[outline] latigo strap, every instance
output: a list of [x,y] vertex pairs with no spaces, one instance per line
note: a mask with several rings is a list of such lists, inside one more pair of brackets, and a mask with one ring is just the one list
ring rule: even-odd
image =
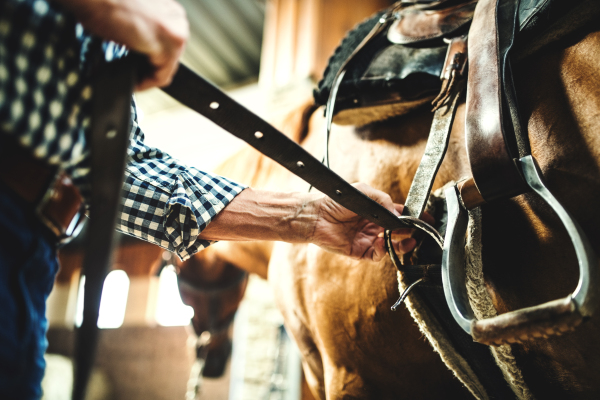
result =
[[216,87],[184,65],[180,66],[170,86],[162,89],[178,101],[204,116],[233,135],[241,139],[265,155],[269,157],[343,206],[370,221],[389,230],[395,230],[403,228],[416,228],[422,230],[436,239],[440,236],[435,229],[426,223],[416,218],[407,216],[398,217],[378,203],[368,197],[324,165],[296,143],[265,121],[232,99]]
[[91,149],[91,177],[92,191],[91,196],[90,223],[83,266],[83,273],[86,277],[82,326],[78,329],[75,350],[75,376],[72,400],[84,400],[95,357],[99,333],[97,324],[103,284],[111,261],[115,224],[124,174],[127,145],[129,140],[130,104],[139,63],[136,56],[130,55],[125,58],[108,64],[99,71],[93,85],[94,93],[92,108]]

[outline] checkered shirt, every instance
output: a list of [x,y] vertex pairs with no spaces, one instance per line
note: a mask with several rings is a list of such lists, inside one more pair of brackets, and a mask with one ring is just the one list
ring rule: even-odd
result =
[[[111,43],[104,43],[86,36],[80,26],[67,14],[45,0],[0,0],[0,134],[11,136],[36,157],[66,172],[80,189],[85,198],[89,198],[90,157],[87,137],[90,118],[90,100],[92,96],[90,67],[93,63],[109,61],[124,55],[124,49]],[[186,166],[162,151],[144,144],[144,135],[138,124],[135,102],[131,100],[132,122],[122,198],[123,212],[118,216],[117,229],[177,253],[184,260],[211,243],[197,237],[211,221],[244,187],[227,179]]]

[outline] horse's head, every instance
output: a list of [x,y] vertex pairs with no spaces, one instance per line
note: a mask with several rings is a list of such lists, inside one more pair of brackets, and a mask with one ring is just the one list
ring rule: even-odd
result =
[[221,258],[215,249],[210,247],[185,261],[177,261],[179,290],[183,302],[194,309],[194,315],[191,322],[197,337],[196,349],[197,359],[201,362],[203,375],[209,377],[217,377],[222,375],[231,351],[231,341],[229,332],[235,313],[244,294],[248,277],[246,272],[237,268],[229,262]]

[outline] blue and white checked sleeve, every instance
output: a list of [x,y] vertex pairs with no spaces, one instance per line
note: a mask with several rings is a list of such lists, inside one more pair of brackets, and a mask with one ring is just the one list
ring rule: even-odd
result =
[[[90,152],[87,133],[90,122],[92,90],[88,66],[103,58],[107,61],[125,55],[125,49],[110,43],[103,43],[87,36],[72,17],[60,11],[57,5],[44,0],[0,0],[0,133],[12,137],[34,156],[66,172],[73,180],[85,198],[89,199]],[[132,127],[122,199],[123,210],[118,219],[117,229],[175,252],[184,260],[211,243],[197,237],[210,222],[244,187],[221,177],[186,166],[159,150],[144,145],[144,136],[138,125],[135,103],[132,101]]]
[[143,144],[144,136],[138,124],[135,103],[132,101],[132,123],[130,143],[126,168],[122,200],[123,209],[117,221],[117,229],[123,232],[143,239],[177,253],[184,260],[212,243],[198,237],[201,232],[222,209],[238,194],[246,187],[222,177],[201,171],[195,168],[186,166],[175,159],[157,149]]

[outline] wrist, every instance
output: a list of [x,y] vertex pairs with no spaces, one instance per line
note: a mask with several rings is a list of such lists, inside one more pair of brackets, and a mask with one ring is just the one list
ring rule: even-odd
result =
[[302,193],[292,193],[292,195],[296,197],[297,201],[296,211],[294,213],[291,218],[290,227],[288,231],[289,237],[285,241],[293,243],[313,243],[315,235],[315,232],[320,212],[323,196],[318,194]]

